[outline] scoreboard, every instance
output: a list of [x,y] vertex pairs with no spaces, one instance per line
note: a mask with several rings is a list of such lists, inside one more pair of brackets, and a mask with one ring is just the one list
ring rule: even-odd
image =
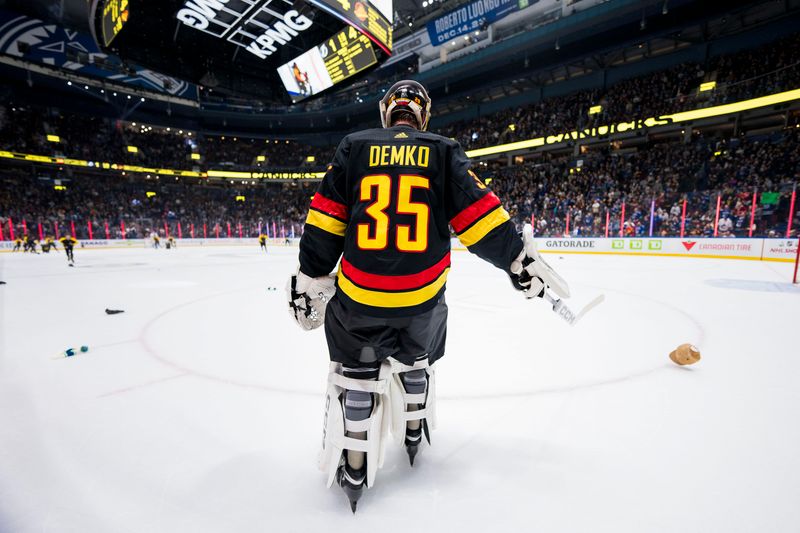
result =
[[101,27],[104,46],[108,47],[121,30],[127,21],[129,16],[129,12],[128,8],[129,0],[108,0],[103,7],[101,18]]
[[371,40],[353,27],[347,27],[324,42],[278,68],[278,73],[293,103],[320,93],[336,84],[369,68],[377,63],[377,57]]
[[387,17],[367,0],[311,0],[314,4],[323,9],[328,8],[333,11],[341,18],[356,27],[371,38],[387,54],[391,54],[392,44],[392,25]]
[[349,27],[336,35],[318,47],[321,56],[324,62],[326,70],[333,85],[374,65],[377,61],[371,42],[368,38],[351,27]]
[[102,50],[111,52],[122,59],[177,78],[204,85],[214,83],[236,94],[252,95],[271,103],[295,102],[319,93],[373,67],[391,55],[392,37],[393,0],[79,0],[92,4],[92,31]]

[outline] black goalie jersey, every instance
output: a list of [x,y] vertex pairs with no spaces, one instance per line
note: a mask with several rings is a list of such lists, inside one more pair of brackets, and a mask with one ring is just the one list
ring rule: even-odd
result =
[[470,162],[458,143],[438,135],[418,131],[408,126],[395,126],[387,129],[372,129],[349,135],[342,140],[318,190],[312,200],[300,246],[300,268],[307,276],[316,277],[330,273],[337,265],[337,295],[345,306],[363,314],[382,317],[416,315],[433,307],[444,290],[450,266],[450,225],[468,250],[507,272],[512,261],[522,251],[522,243],[499,200],[470,169]]

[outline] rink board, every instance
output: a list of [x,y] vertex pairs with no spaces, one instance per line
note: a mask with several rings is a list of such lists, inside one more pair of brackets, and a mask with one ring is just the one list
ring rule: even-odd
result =
[[536,238],[538,248],[542,253],[573,254],[630,255],[649,256],[754,260],[794,262],[797,252],[797,240],[783,239],[768,239],[680,238]]
[[[123,249],[146,248],[152,247],[152,241],[148,239],[96,239],[79,241],[78,249]],[[178,246],[258,246],[258,240],[254,238],[219,238],[195,239],[188,238],[184,239],[175,239]],[[10,252],[14,245],[13,241],[0,241],[0,252]],[[267,244],[271,246],[287,246],[286,239],[277,239],[268,239]],[[289,244],[297,244],[299,239],[288,238]],[[167,240],[162,238],[160,247],[165,248]],[[59,243],[59,251],[63,247]]]
[[[539,250],[544,253],[577,254],[628,255],[754,260],[793,262],[796,258],[798,243],[797,239],[775,239],[673,238],[536,238]],[[152,245],[150,239],[106,240],[99,240],[80,241],[79,247],[83,249],[145,248]],[[207,239],[177,239],[178,246],[257,246],[257,240],[253,238],[211,238]],[[271,246],[297,245],[299,238],[284,239],[269,239],[267,243]],[[1,241],[0,252],[9,252],[15,244],[10,241]],[[452,249],[464,249],[463,245],[456,239],[451,240]]]

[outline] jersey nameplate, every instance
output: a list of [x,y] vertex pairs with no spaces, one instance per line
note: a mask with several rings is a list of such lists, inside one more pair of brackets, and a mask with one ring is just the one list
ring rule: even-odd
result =
[[427,168],[429,163],[430,148],[428,146],[410,145],[392,146],[394,145],[371,145],[369,152],[369,167],[399,166]]

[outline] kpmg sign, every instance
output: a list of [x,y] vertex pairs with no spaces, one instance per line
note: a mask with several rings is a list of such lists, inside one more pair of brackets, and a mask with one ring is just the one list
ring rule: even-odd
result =
[[[519,9],[519,0],[476,0],[457,8],[440,17],[435,19],[427,24],[427,28],[431,42],[436,47],[454,38],[480,29],[487,24],[492,23]],[[525,3],[529,5],[539,0]]]
[[241,46],[263,60],[276,51],[278,47],[286,44],[301,32],[312,26],[312,21],[293,8],[293,2],[288,0],[186,0],[175,16],[179,21],[188,26]]

